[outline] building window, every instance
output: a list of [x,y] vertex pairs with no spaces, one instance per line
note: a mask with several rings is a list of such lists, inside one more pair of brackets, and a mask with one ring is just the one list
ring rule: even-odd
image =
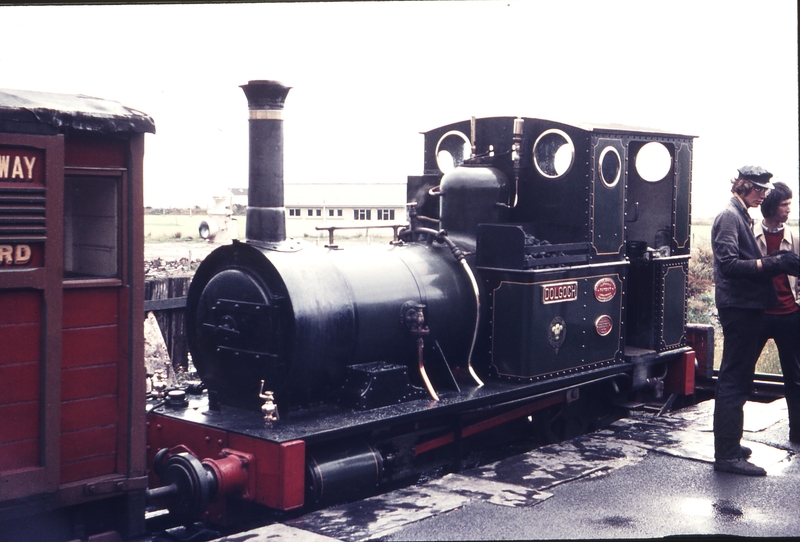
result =
[[337,217],[341,217],[343,216],[343,212],[342,209],[337,209]]
[[371,209],[354,209],[354,220],[371,220]]
[[395,212],[394,209],[377,209],[377,220],[394,220],[395,216]]
[[317,209],[316,208],[315,213],[317,217],[321,217],[322,210],[321,209]]
[[338,217],[342,217],[343,215],[342,209],[328,209],[328,216],[330,217],[334,217],[334,216]]
[[289,211],[289,216],[292,217],[299,217],[301,216],[300,209],[296,208],[290,208]]
[[64,278],[91,277],[117,277],[119,258],[119,224],[120,220],[118,187],[119,179],[114,177],[74,176],[65,176],[64,187]]
[[307,215],[310,217],[313,217],[313,209],[308,209],[307,211]]

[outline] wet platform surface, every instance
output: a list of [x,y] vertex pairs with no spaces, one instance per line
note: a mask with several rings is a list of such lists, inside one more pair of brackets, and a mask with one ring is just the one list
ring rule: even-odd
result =
[[800,446],[789,442],[785,400],[781,399],[768,403],[748,402],[745,408],[745,433],[743,443],[753,449],[752,462],[767,469],[767,477],[750,477],[713,471],[713,400],[659,416],[649,412],[636,412],[602,430],[557,444],[544,446],[497,462],[363,500],[314,512],[293,520],[222,538],[226,541],[325,540],[486,540],[685,537],[692,536],[799,537],[800,533]]

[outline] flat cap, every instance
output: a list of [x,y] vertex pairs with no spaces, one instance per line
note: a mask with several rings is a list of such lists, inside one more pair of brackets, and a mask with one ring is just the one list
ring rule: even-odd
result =
[[757,186],[764,188],[771,189],[774,187],[770,182],[770,180],[773,175],[763,168],[759,166],[744,166],[738,169],[739,177],[750,181]]

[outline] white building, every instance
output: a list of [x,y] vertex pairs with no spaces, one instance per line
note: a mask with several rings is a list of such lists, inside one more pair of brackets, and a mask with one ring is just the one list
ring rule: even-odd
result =
[[[327,228],[332,226],[358,229],[348,229],[335,232],[336,237],[368,236],[373,237],[392,237],[393,229],[388,226],[406,223],[406,183],[357,184],[353,183],[307,183],[297,184],[285,183],[284,188],[284,199],[286,211],[286,229],[288,237],[312,237],[327,240],[329,232],[316,230],[317,226]],[[247,189],[235,188],[229,190],[230,204],[247,205]]]

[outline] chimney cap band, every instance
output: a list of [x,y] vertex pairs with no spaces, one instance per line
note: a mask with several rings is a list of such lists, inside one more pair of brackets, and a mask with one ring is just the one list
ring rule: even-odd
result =
[[249,110],[248,120],[283,120],[283,111],[275,109],[260,109],[258,110]]

